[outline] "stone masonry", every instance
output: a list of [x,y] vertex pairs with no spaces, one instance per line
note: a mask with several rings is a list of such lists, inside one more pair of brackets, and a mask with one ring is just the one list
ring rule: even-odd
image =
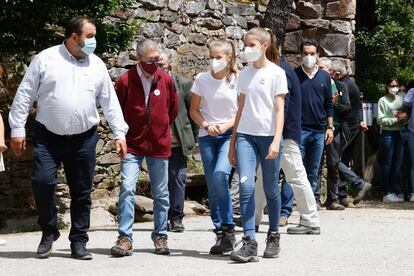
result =
[[[173,70],[191,79],[198,73],[208,68],[209,58],[206,43],[214,38],[225,37],[232,40],[236,46],[239,66],[241,67],[245,61],[243,55],[243,34],[250,28],[259,26],[266,10],[267,1],[240,1],[202,0],[194,1],[172,0],[141,0],[128,7],[119,8],[106,18],[109,23],[122,19],[143,21],[136,38],[143,37],[152,38],[174,53]],[[354,74],[355,41],[354,37],[356,6],[356,0],[299,0],[295,0],[291,8],[291,17],[287,25],[282,50],[293,67],[300,65],[300,44],[304,38],[318,39],[322,50],[321,55],[331,57],[335,63],[343,64]],[[29,144],[26,154],[18,159],[9,151],[5,154],[6,160],[6,172],[0,173],[0,230],[12,218],[24,218],[35,215],[34,203],[31,193],[30,177],[31,171],[31,153]],[[92,196],[95,210],[103,211],[110,210],[114,213],[119,191],[119,159],[114,150],[112,135],[104,118],[98,128],[101,137],[97,145],[97,163]],[[107,64],[111,77],[114,81],[131,66],[135,64],[135,44],[133,41],[127,51],[111,54],[103,54],[102,58]],[[59,208],[63,221],[67,223],[69,203],[69,194],[64,175],[60,172],[56,195]],[[148,194],[148,187],[139,189],[139,194]],[[238,2],[253,2],[248,4]]]

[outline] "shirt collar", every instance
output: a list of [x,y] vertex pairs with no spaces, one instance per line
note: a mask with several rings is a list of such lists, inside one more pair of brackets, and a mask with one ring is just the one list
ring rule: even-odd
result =
[[319,70],[318,66],[316,64],[314,69],[316,69],[310,74],[309,74],[306,72],[304,66],[303,68],[303,64],[301,67],[304,73],[311,79],[316,75]]
[[143,79],[143,78],[147,80],[150,80],[154,78],[154,74],[147,78],[145,76],[139,64],[138,62],[136,66],[138,74],[141,79]]
[[65,42],[64,40],[61,46],[62,51],[66,58],[67,58],[72,61],[76,61],[81,63],[85,62],[85,61],[87,57],[79,59],[77,59],[70,53],[65,44]]

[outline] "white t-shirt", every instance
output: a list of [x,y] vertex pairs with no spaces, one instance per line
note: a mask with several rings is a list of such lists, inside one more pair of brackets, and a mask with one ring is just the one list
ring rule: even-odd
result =
[[[223,123],[230,119],[235,117],[237,112],[237,78],[235,78],[229,83],[226,78],[220,79],[215,79],[212,75],[210,71],[204,72],[198,74],[193,84],[191,92],[201,97],[201,116],[211,125]],[[199,138],[209,134],[202,128],[199,129]]]
[[288,93],[287,80],[284,70],[275,64],[272,63],[263,68],[257,69],[250,65],[244,68],[240,73],[237,88],[238,93],[241,93],[245,95],[245,100],[243,109],[239,123],[237,132],[240,133],[258,136],[274,136],[276,127],[276,103],[275,99],[276,95]]

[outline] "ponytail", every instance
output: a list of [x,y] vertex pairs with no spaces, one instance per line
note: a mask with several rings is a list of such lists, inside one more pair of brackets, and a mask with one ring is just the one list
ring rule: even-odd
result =
[[268,28],[263,29],[270,34],[270,43],[268,48],[266,52],[266,57],[271,61],[278,65],[280,64],[280,55],[278,49],[277,51],[276,39],[274,34],[272,30]]

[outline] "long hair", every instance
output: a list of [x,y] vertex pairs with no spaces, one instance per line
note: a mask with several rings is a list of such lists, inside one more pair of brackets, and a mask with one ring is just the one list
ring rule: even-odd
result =
[[266,42],[270,45],[269,46],[266,51],[266,58],[278,65],[280,64],[280,54],[278,50],[277,51],[276,39],[274,34],[272,30],[268,28],[255,27],[255,28],[250,29],[244,36],[245,39],[248,36],[253,36],[262,44]]
[[236,58],[235,48],[234,44],[230,40],[222,38],[223,39],[216,39],[212,41],[208,44],[208,48],[210,49],[218,47],[226,54],[229,58],[228,64],[226,70],[226,80],[231,83],[232,78],[236,76],[237,75],[239,71],[238,70]]

